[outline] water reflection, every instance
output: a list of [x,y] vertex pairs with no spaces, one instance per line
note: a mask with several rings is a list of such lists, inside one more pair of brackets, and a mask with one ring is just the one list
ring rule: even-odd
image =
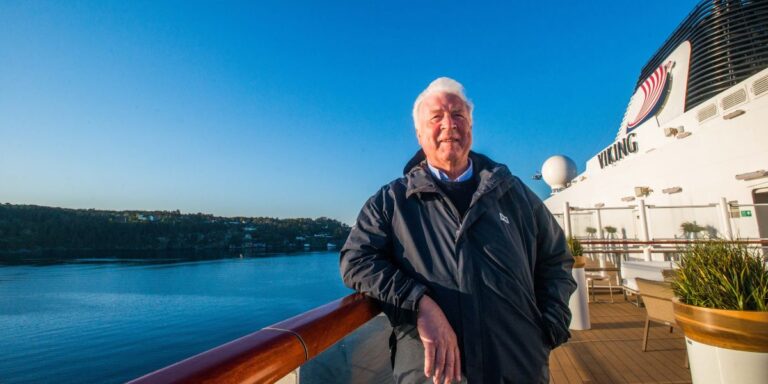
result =
[[0,382],[122,382],[203,351],[328,302],[349,293],[340,280],[338,270],[338,253],[326,252],[303,254],[245,254],[225,252],[168,253],[162,252],[111,252],[99,255],[93,252],[79,252],[75,254],[17,255],[13,258],[3,257],[0,267],[0,359]]
[[65,264],[114,264],[139,265],[170,264],[217,260],[253,258],[266,258],[288,256],[304,256],[314,254],[325,254],[330,252],[306,252],[284,253],[267,252],[248,249],[235,251],[219,250],[172,250],[164,251],[152,250],[140,251],[134,250],[100,251],[96,250],[28,252],[14,253],[0,253],[0,266],[26,265],[41,266],[47,266]]

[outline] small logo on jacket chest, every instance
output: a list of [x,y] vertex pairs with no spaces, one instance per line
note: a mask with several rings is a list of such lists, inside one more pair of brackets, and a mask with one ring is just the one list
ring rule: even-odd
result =
[[509,224],[509,219],[504,215],[500,212],[499,215],[501,221],[507,224]]

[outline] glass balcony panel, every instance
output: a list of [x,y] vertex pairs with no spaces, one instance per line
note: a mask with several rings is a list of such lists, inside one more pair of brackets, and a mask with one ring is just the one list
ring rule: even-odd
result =
[[319,384],[336,383],[340,384],[367,383],[393,383],[389,346],[389,339],[392,329],[386,316],[378,315],[356,330],[339,341],[311,360],[302,365],[299,370],[299,384]]

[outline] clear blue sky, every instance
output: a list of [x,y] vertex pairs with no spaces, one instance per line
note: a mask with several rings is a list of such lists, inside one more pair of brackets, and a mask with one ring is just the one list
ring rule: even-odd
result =
[[418,148],[411,119],[412,102],[434,77],[451,76],[463,83],[475,104],[474,149],[502,162],[543,197],[549,193],[545,183],[530,179],[549,155],[566,154],[575,160],[581,172],[587,159],[613,141],[641,68],[696,3],[692,1],[553,1],[545,2],[347,1],[204,2],[182,1],[1,1],[0,10],[0,203],[34,204],[75,208],[173,210],[231,216],[312,217],[325,216],[352,223],[364,201],[383,184],[401,175],[402,166]]

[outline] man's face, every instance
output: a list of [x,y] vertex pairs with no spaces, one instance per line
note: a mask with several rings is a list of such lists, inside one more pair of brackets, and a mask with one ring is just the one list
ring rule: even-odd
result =
[[444,170],[451,170],[458,165],[462,165],[466,162],[472,142],[472,123],[467,106],[461,98],[453,94],[443,93],[436,93],[427,96],[420,105],[418,112],[418,124],[417,133],[418,141],[431,165]]

